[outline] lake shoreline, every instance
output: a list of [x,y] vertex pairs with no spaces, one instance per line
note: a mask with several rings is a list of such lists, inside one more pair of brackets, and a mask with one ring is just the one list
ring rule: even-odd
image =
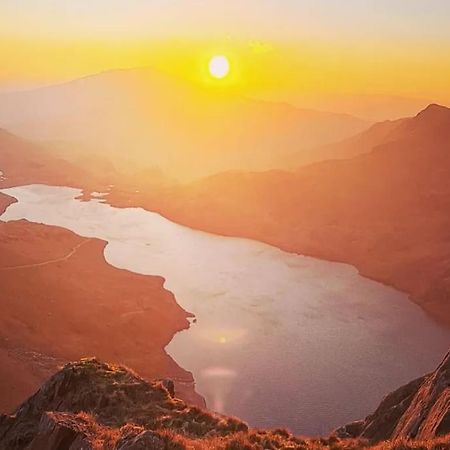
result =
[[[181,310],[173,295],[164,288],[164,280],[156,276],[141,276],[112,267],[103,257],[107,241],[96,240],[88,243],[81,256],[68,252],[73,246],[84,243],[84,238],[60,227],[33,223],[26,221],[4,222],[0,217],[0,245],[2,249],[2,264],[8,267],[13,266],[11,270],[0,270],[0,284],[2,288],[2,322],[7,322],[22,309],[13,301],[17,296],[29,299],[31,305],[42,308],[43,317],[38,315],[32,323],[24,312],[21,322],[7,327],[8,332],[0,333],[0,395],[0,409],[4,412],[11,411],[63,363],[94,353],[114,358],[114,347],[109,351],[99,342],[104,339],[112,343],[117,340],[112,334],[114,329],[124,340],[115,349],[123,355],[117,357],[117,362],[126,364],[149,378],[173,378],[177,383],[178,395],[190,403],[205,406],[204,400],[195,390],[195,383],[192,375],[177,365],[165,351],[165,347],[175,334],[189,326],[187,319],[190,314]],[[109,307],[102,312],[102,319],[112,323],[106,327],[100,325],[96,332],[94,324],[83,323],[81,310],[70,310],[64,306],[73,278],[78,273],[83,273],[82,267],[89,267],[98,274],[99,279],[79,284],[69,291],[73,299],[83,299],[93,292],[109,301],[117,311],[112,315]],[[155,320],[144,310],[138,315],[132,301],[127,303],[120,300],[120,294],[108,283],[114,283],[116,279],[126,286],[132,296],[145,299],[142,289],[147,286],[150,298],[158,303],[165,299],[160,307],[174,319],[164,326],[165,330],[149,333],[139,327],[144,319],[147,326]],[[33,327],[41,320],[45,320],[47,328],[57,335],[62,324],[67,327],[64,339],[54,341],[49,337],[38,339],[23,332],[22,326]],[[76,334],[69,332],[73,320],[78,328],[88,327],[84,332],[88,338],[93,339],[93,344],[83,344],[83,340],[70,348],[66,347],[66,339],[74,339]],[[0,216],[17,200],[0,192]],[[139,356],[140,342],[147,333],[146,339],[154,341],[145,353]],[[55,265],[60,273],[58,282],[47,292],[48,284],[53,282],[50,272]],[[62,257],[60,263],[53,255],[55,246],[71,257],[66,263]],[[14,261],[11,251],[14,239],[24,240]],[[33,269],[34,261],[49,258],[49,265],[39,264]],[[115,313],[123,317],[123,323],[114,318]],[[53,302],[60,299],[65,299],[59,306]],[[23,276],[31,277],[27,283],[23,283]],[[134,326],[131,334],[128,323]],[[128,351],[126,341],[130,342]],[[45,283],[39,281],[42,276]],[[56,323],[52,317],[58,318]]]
[[[103,239],[109,243],[104,248],[104,258],[112,266],[147,275],[159,274],[165,279],[164,286],[176,295],[176,301],[182,308],[195,314],[198,323],[190,325],[189,332],[175,333],[166,350],[180,365],[193,374],[202,396],[206,393],[208,406],[213,409],[220,409],[225,398],[230,399],[230,394],[222,395],[233,386],[242,384],[239,377],[244,375],[243,368],[235,370],[233,361],[228,369],[220,368],[230,355],[217,353],[221,348],[224,352],[228,346],[222,347],[225,343],[246,339],[240,346],[244,352],[251,352],[253,360],[258,361],[258,348],[261,339],[268,339],[264,336],[273,326],[278,330],[276,333],[278,345],[283,345],[278,351],[276,346],[271,352],[269,358],[274,360],[286,352],[282,348],[289,348],[293,354],[285,358],[289,363],[299,364],[295,355],[303,354],[302,364],[307,362],[310,368],[312,361],[308,360],[306,352],[322,352],[326,349],[320,342],[326,342],[330,337],[334,342],[338,335],[345,350],[351,342],[356,341],[360,347],[359,357],[355,359],[354,351],[347,353],[348,362],[343,363],[342,356],[323,354],[323,361],[335,368],[351,367],[356,363],[358,367],[351,369],[354,377],[359,371],[363,377],[371,370],[363,370],[364,364],[359,367],[362,351],[367,354],[366,359],[372,353],[376,360],[385,358],[397,343],[389,337],[391,333],[397,333],[402,329],[407,338],[410,332],[404,326],[410,327],[422,316],[416,310],[417,319],[411,318],[412,324],[407,319],[409,314],[414,311],[409,302],[405,302],[402,295],[394,290],[359,276],[356,269],[348,264],[328,262],[284,252],[277,248],[252,240],[237,238],[226,238],[183,227],[166,220],[158,214],[151,213],[141,208],[116,209],[97,199],[90,202],[82,201],[79,197],[80,189],[51,187],[39,185],[16,188],[21,200],[13,209],[12,221],[16,210],[26,212],[24,217],[33,221],[44,222],[70,229],[78,234]],[[396,385],[410,378],[419,368],[416,362],[412,360],[402,368],[396,367],[395,359],[392,354],[393,359],[381,372],[392,370],[392,385],[383,386],[381,378],[377,383],[382,383],[365,403],[376,405],[384,393]],[[213,341],[203,341],[204,334],[208,329],[208,322],[213,319],[208,305],[202,295],[212,299],[216,295],[222,296],[225,292],[219,285],[225,283],[227,303],[220,302],[214,310],[219,315],[217,325],[211,325],[211,329],[223,334],[210,335]],[[270,283],[261,285],[259,281],[255,284],[260,275],[247,276],[246,272],[241,273],[239,252],[243,249],[248,249],[245,254],[251,257],[245,267],[258,267],[258,274],[262,272],[267,276],[272,273],[276,274]],[[204,261],[206,255],[201,252],[205,250],[212,253],[213,259],[206,261],[206,267],[214,271],[205,279],[197,279],[202,271],[201,266],[193,272],[187,272],[177,281],[177,263],[184,271],[190,264]],[[295,429],[295,424],[289,424],[288,420],[275,417],[276,423],[266,423],[268,416],[264,414],[264,404],[258,404],[253,410],[262,412],[251,420],[258,426],[288,426]],[[260,289],[264,288],[255,298],[262,294],[276,297],[282,295],[283,302],[278,306],[261,298],[264,303],[252,305],[252,299],[255,294],[254,289]],[[186,256],[196,254],[195,260],[183,261],[179,254],[170,255],[169,253],[177,248],[169,245],[172,240],[181,244]],[[284,334],[294,330],[300,331],[304,341],[299,348],[291,348],[288,344],[295,336],[280,334],[282,329]],[[343,416],[338,419],[316,420],[315,423],[322,423],[331,428],[356,417]],[[213,269],[214,265],[221,262],[221,253],[229,247],[232,256],[230,265]],[[195,359],[204,356],[209,368],[203,373],[208,374],[208,382],[204,377],[201,370],[192,365]],[[245,412],[245,404],[236,409],[222,411],[249,419],[249,411]],[[258,333],[263,333],[252,343],[252,333],[247,336],[239,331],[253,332],[258,330],[260,313],[263,313],[261,325],[266,324]],[[238,282],[231,282],[224,276],[230,269],[244,278]],[[280,369],[276,373],[306,374],[302,368]],[[312,421],[305,429],[309,434],[322,433],[326,429],[314,429]],[[271,391],[275,388],[274,393],[266,392],[262,398],[277,392],[278,381],[270,380]],[[212,290],[202,293],[206,283],[218,283],[217,287],[212,286]],[[297,395],[302,395],[302,389],[309,386],[310,381],[304,380],[304,386],[298,386]],[[383,349],[382,355],[376,348],[370,349],[369,342],[377,342],[377,346]],[[83,218],[85,225],[73,223],[71,217]],[[280,288],[288,288],[285,294],[270,294],[270,289],[276,289],[272,292],[278,292]],[[127,227],[121,229],[107,228],[113,226],[114,221]],[[384,316],[389,316],[392,307],[395,320],[385,321]],[[47,218],[40,203],[47,207],[51,217]],[[220,331],[222,325],[230,321],[231,328]],[[213,395],[208,391],[211,387],[212,381],[215,389],[221,388]],[[233,323],[238,324],[243,320],[251,320],[240,325],[233,331]],[[264,381],[255,381],[255,387],[264,387]],[[424,315],[420,320],[423,328],[427,322]],[[423,351],[421,358],[425,361],[429,352]],[[376,332],[377,323],[383,324],[383,328]],[[218,280],[214,275],[216,270],[222,274]],[[359,388],[363,387],[368,381],[359,381]],[[282,319],[281,328],[277,328],[277,319]],[[363,409],[357,415],[362,416],[369,410]],[[126,244],[126,235],[131,237],[130,245]],[[421,372],[428,369],[428,363],[421,367]],[[296,413],[291,417],[305,417],[305,415]],[[258,310],[262,309],[258,314],[252,309],[258,305]],[[370,321],[366,324],[357,324],[360,320]],[[298,295],[302,296],[302,302],[295,301]],[[319,339],[311,338],[319,331]],[[160,234],[163,241],[154,240]],[[323,315],[320,309],[324,307],[327,313]],[[349,381],[350,375],[345,375],[343,379]],[[291,325],[286,326],[289,320],[295,320]],[[396,319],[402,321],[398,325],[394,325]],[[399,369],[406,372],[399,377]],[[322,402],[317,399],[314,402],[321,406]],[[286,364],[281,359],[275,364]],[[211,350],[208,342],[215,343]],[[103,214],[110,214],[111,218],[103,217]],[[376,299],[377,295],[381,295],[379,303]],[[220,305],[229,309],[222,311]],[[269,403],[275,403],[276,399],[271,399]],[[370,336],[374,330],[377,336]],[[314,378],[320,379],[320,375],[314,375]],[[221,376],[220,386],[216,384]],[[394,313],[395,308],[400,308],[397,313]],[[294,274],[300,269],[299,276]],[[289,287],[291,282],[298,283]],[[323,288],[326,296],[321,295]],[[329,290],[332,297],[325,293]],[[332,407],[325,410],[335,411]],[[112,242],[107,236],[113,236]],[[436,325],[432,325],[433,329],[437,330]],[[352,407],[352,412],[359,409]],[[147,234],[141,235],[143,229]],[[335,301],[336,294],[340,300]],[[159,245],[164,246],[158,251]],[[235,301],[234,295],[239,295]],[[319,306],[325,301],[325,306]],[[367,397],[370,392],[364,392]],[[239,398],[232,400],[240,402]],[[346,335],[350,340],[346,342]],[[23,213],[19,212],[17,218]],[[24,201],[26,206],[21,206]],[[272,288],[271,283],[276,283]],[[274,323],[267,327],[275,319]],[[269,347],[273,346],[275,340]]]
[[119,208],[140,207],[148,211],[157,213],[169,220],[192,229],[214,234],[219,236],[239,238],[253,240],[276,247],[288,253],[316,258],[326,261],[346,264],[355,268],[361,276],[408,294],[408,300],[417,305],[431,318],[450,330],[450,317],[437,306],[431,305],[414,292],[403,279],[397,279],[396,274],[381,275],[367,263],[364,264],[346,254],[341,254],[337,251],[330,251],[326,248],[317,248],[313,250],[302,246],[298,248],[294,245],[284,242],[286,240],[282,236],[276,237],[268,237],[255,231],[255,227],[237,226],[228,231],[226,223],[221,225],[209,224],[207,220],[203,221],[200,216],[194,217],[191,213],[175,210],[171,211],[170,201],[163,199],[155,200],[158,195],[152,195],[150,200],[142,193],[131,194],[120,190],[113,190],[103,199],[106,203]]
[[[436,322],[450,329],[450,316],[442,303],[423,299],[409,282],[395,273],[380,273],[380,270],[357,255],[349,256],[348,251],[343,253],[338,250],[332,250],[315,245],[313,250],[309,244],[296,246],[286,243],[285,239],[266,233],[256,233],[254,226],[249,227],[236,225],[232,228],[230,223],[226,221],[218,226],[201,219],[201,215],[177,210],[166,193],[178,187],[153,185],[154,192],[143,192],[128,182],[123,185],[119,179],[95,175],[83,168],[48,154],[43,147],[37,147],[30,142],[8,134],[9,144],[17,151],[9,152],[7,147],[4,157],[0,154],[0,164],[4,179],[0,179],[0,188],[4,188],[37,183],[72,187],[82,190],[82,195],[88,200],[91,192],[110,192],[103,200],[107,203],[120,208],[131,207],[141,207],[148,211],[157,213],[174,222],[194,230],[209,232],[222,236],[257,240],[293,254],[309,256],[327,261],[343,263],[355,267],[362,276],[394,288],[407,294],[410,301],[418,305]],[[44,172],[40,168],[42,163],[49,167]],[[115,186],[109,190],[111,185]]]

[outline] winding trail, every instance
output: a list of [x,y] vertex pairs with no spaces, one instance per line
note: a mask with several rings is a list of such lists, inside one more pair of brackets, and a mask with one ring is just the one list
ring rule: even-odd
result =
[[75,246],[69,253],[64,256],[58,258],[45,261],[37,263],[27,264],[15,266],[4,267],[0,268],[0,271],[4,271],[20,269],[24,269],[36,267],[40,267],[59,262],[65,261],[75,254],[78,249],[91,240],[90,238],[84,240]]

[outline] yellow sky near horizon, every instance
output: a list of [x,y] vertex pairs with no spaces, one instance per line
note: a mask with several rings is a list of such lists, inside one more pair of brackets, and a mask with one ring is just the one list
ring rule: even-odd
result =
[[205,81],[203,73],[209,55],[225,53],[232,61],[232,81],[226,86],[245,94],[288,100],[307,95],[375,95],[425,99],[450,105],[450,33],[445,24],[450,15],[449,3],[439,0],[430,0],[427,5],[421,0],[410,0],[406,9],[404,0],[386,1],[350,0],[339,7],[336,2],[321,0],[315,2],[286,0],[281,5],[273,0],[249,1],[243,6],[238,2],[211,2],[174,0],[170,2],[130,0],[126,9],[123,2],[98,0],[76,2],[48,0],[3,0],[0,8],[0,90],[9,90],[54,83],[112,69],[150,66],[178,77],[200,83]]
[[32,41],[2,38],[0,42],[1,61],[9,61],[0,68],[0,85],[27,83],[44,84],[71,79],[116,68],[152,67],[179,77],[201,82],[201,66],[206,64],[205,55],[224,54],[231,58],[233,70],[241,72],[238,83],[250,91],[266,90],[308,92],[378,93],[419,97],[438,97],[450,99],[450,60],[446,49],[431,53],[425,48],[412,54],[407,47],[401,55],[389,48],[371,49],[368,55],[364,49],[353,49],[322,45],[290,45],[260,41],[236,42],[230,41],[220,42],[176,41],[111,43],[94,41],[58,42],[43,40]]

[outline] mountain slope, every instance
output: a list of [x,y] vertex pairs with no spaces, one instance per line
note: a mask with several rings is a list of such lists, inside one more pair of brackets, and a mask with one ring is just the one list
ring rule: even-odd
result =
[[427,439],[446,434],[450,431],[450,351],[436,370],[432,373],[411,382],[386,396],[375,412],[362,421],[353,423],[339,429],[337,433],[342,436],[363,437],[373,441],[402,438]]
[[[387,121],[374,124],[367,130],[361,132],[356,135],[339,142],[321,146],[311,150],[316,154],[317,160],[346,159],[365,153],[369,153],[374,147],[396,139],[393,135],[401,125],[405,119],[401,119],[393,121]],[[298,152],[286,158],[286,167],[299,167],[303,165],[304,155]]]
[[95,164],[91,164],[90,167],[82,168],[54,155],[45,147],[19,137],[5,130],[0,129],[0,169],[3,174],[0,178],[0,186],[6,186],[36,183],[73,186],[82,185],[93,189],[101,183],[106,183],[108,174],[103,171],[99,171]]
[[124,192],[113,192],[108,200],[117,205],[139,205],[158,212],[177,222],[196,228],[220,234],[253,238],[279,247],[285,250],[353,264],[365,275],[394,286],[409,293],[427,312],[450,325],[450,200],[450,109],[435,105],[431,105],[415,117],[401,121],[390,133],[389,139],[374,146],[370,153],[339,161],[325,161],[301,168],[294,172],[281,171],[255,172],[227,172],[189,184],[164,190],[135,194]]
[[[412,117],[376,123],[369,128],[351,137],[338,142],[318,147],[311,150],[315,155],[315,160],[348,159],[361,154],[370,152],[379,146],[405,139],[408,139],[410,134],[415,134],[414,139],[430,139],[436,132],[436,136],[442,135],[448,125],[446,118],[445,107],[435,104],[431,104],[417,115],[416,117]],[[286,166],[289,167],[305,165],[305,154],[298,152],[286,158]]]
[[[103,253],[106,243],[96,239],[85,239],[64,229],[21,221],[5,222],[0,221],[0,410],[10,411],[34,391],[61,364],[92,352],[110,361],[120,361],[137,370],[147,377],[170,376],[180,380],[178,395],[198,404],[204,404],[203,399],[194,392],[192,375],[181,368],[168,356],[164,349],[175,333],[188,327],[188,314],[177,304],[173,295],[165,289],[161,277],[140,275],[110,266],[105,260]],[[0,193],[0,213],[15,200]]]
[[[173,397],[173,383],[169,380],[148,382],[124,367],[102,363],[95,359],[86,359],[68,364],[44,383],[42,387],[19,407],[13,416],[0,415],[0,450],[65,450],[93,450],[108,449],[112,450],[167,449],[249,449],[256,450],[284,448],[308,450],[331,449],[335,450],[372,448],[366,440],[361,438],[353,439],[348,437],[351,425],[338,430],[337,434],[327,438],[305,439],[293,436],[286,430],[263,431],[249,429],[247,425],[238,419],[214,414],[196,407],[192,407]],[[378,450],[420,448],[426,450],[430,449],[447,448],[450,436],[436,439],[450,432],[450,425],[448,421],[449,405],[441,401],[444,395],[448,395],[448,363],[446,359],[437,371],[424,378],[413,399],[408,410],[397,421],[399,427],[404,420],[413,420],[438,425],[414,434],[427,440],[416,443],[404,440],[383,443]],[[372,420],[371,427],[378,420],[377,428],[384,430],[391,417],[385,414],[386,402],[391,404],[391,410],[396,408],[392,399],[400,397],[397,391],[388,396],[373,415],[352,428],[365,429],[368,421]],[[412,407],[419,396],[428,400],[427,407],[417,410]],[[386,440],[396,438],[400,433],[385,433]],[[427,392],[438,391],[440,396],[421,393],[426,384]],[[409,430],[404,436],[415,437]],[[371,441],[381,440],[379,436]]]
[[347,115],[304,110],[285,104],[246,99],[224,89],[198,86],[170,77],[149,69],[136,69],[107,72],[63,84],[32,91],[1,95],[0,100],[0,126],[33,140],[52,141],[61,156],[70,158],[76,146],[79,160],[93,156],[105,158],[119,170],[132,173],[151,167],[161,169],[167,176],[190,179],[229,169],[260,170],[278,167],[283,155],[301,150],[309,161],[317,160],[307,149],[352,135],[366,128],[369,123]]

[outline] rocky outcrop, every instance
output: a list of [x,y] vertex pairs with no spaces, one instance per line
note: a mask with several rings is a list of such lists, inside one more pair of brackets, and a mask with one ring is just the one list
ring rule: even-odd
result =
[[450,432],[450,351],[444,360],[435,372],[424,378],[417,391],[411,401],[408,408],[398,422],[392,437],[409,437],[421,439],[427,439],[431,437],[445,434]]
[[[94,358],[68,364],[51,378],[12,415],[0,415],[0,450],[181,450],[194,449],[243,450],[286,449],[319,450],[323,449],[354,450],[369,448],[376,450],[421,449],[425,450],[450,448],[450,436],[440,437],[449,432],[449,396],[450,352],[437,370],[431,374],[413,381],[387,396],[373,414],[364,420],[347,425],[329,437],[305,439],[294,436],[285,430],[279,429],[271,431],[252,429],[238,419],[215,414],[187,404],[173,397],[174,385],[170,380],[147,382],[127,368],[100,362]],[[376,441],[391,440],[378,446]]]
[[42,415],[36,435],[26,449],[29,450],[64,449],[71,450],[76,450],[80,449],[91,450],[95,450],[91,444],[93,432],[89,430],[89,422],[80,417],[72,414],[64,413],[47,412]]
[[[166,386],[173,392],[173,383],[166,381],[147,382],[130,370],[120,366],[103,363],[91,358],[68,364],[45,383],[34,395],[24,402],[12,416],[3,415],[0,419],[0,450],[26,449],[31,450],[49,449],[62,450],[88,449],[91,441],[115,437],[118,446],[104,448],[140,449],[139,442],[148,442],[151,436],[144,432],[170,429],[172,432],[194,437],[200,435],[220,435],[249,429],[246,424],[236,419],[217,416],[194,406],[188,406],[183,401],[173,398]],[[131,423],[139,427],[132,437],[126,426]]]
[[358,437],[365,438],[373,442],[404,438],[425,440],[430,439],[450,433],[450,351],[436,370],[432,373],[417,379],[403,386],[386,396],[374,413],[369,416],[364,420],[349,424],[337,430],[337,434],[343,437]]

